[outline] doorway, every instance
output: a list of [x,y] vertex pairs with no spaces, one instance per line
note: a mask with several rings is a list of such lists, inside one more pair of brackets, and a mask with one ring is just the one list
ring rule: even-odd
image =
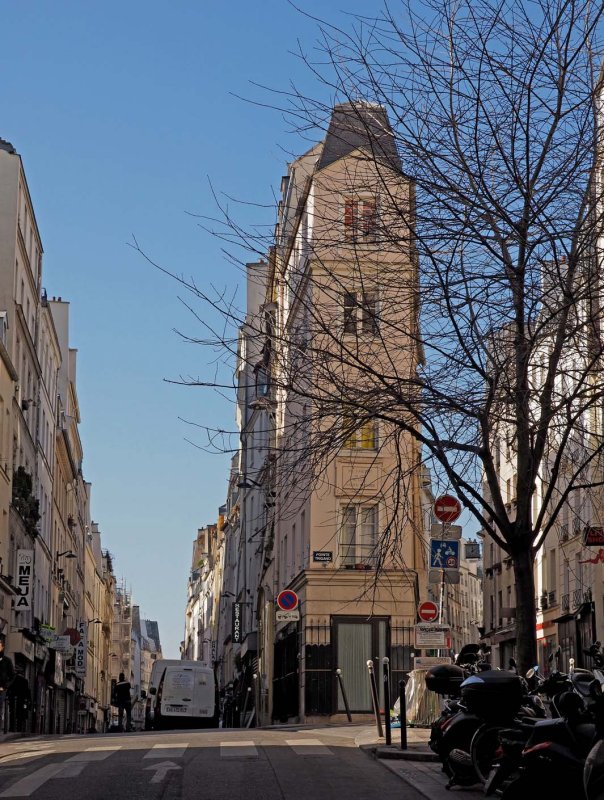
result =
[[[369,713],[373,712],[367,665],[368,660],[373,660],[379,695],[380,708],[383,704],[382,659],[389,654],[389,629],[388,618],[333,617],[336,660],[335,668],[342,670],[342,677],[351,712],[362,713]],[[341,693],[336,684],[337,698],[337,711],[342,712],[346,710]]]

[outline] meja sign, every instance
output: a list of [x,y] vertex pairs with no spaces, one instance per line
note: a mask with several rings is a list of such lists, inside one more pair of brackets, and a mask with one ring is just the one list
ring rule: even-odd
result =
[[32,606],[33,572],[34,550],[17,550],[17,586],[18,594],[15,599],[14,606],[17,611],[29,610]]

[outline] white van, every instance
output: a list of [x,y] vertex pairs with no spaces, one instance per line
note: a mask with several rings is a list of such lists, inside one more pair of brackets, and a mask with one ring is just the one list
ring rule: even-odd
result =
[[173,728],[218,727],[218,710],[216,684],[213,670],[197,661],[171,660],[159,660],[153,665],[148,695],[146,699],[145,730]]

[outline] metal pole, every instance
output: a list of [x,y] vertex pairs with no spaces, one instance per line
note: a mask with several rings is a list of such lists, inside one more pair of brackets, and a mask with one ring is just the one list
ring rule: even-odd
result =
[[399,683],[399,712],[401,736],[401,750],[407,750],[407,733],[406,710],[405,682],[402,679]]
[[341,669],[336,669],[336,674],[341,692],[347,716],[348,722],[352,722],[352,718],[349,706],[348,701],[343,682]]
[[384,704],[385,726],[385,733],[386,745],[391,745],[392,741],[391,736],[390,698],[390,687],[389,664],[389,657],[384,657],[382,661],[383,667],[383,690]]
[[376,722],[377,732],[379,737],[382,738],[383,734],[379,704],[378,694],[373,662],[370,658],[367,662],[372,700]]

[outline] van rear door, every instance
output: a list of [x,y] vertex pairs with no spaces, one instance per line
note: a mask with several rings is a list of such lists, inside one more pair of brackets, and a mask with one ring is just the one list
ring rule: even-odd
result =
[[188,717],[196,715],[194,711],[195,697],[195,672],[194,668],[167,667],[163,687],[161,702],[161,713],[166,715]]
[[215,696],[213,674],[205,670],[195,669],[195,715],[203,718],[212,717],[214,714]]

